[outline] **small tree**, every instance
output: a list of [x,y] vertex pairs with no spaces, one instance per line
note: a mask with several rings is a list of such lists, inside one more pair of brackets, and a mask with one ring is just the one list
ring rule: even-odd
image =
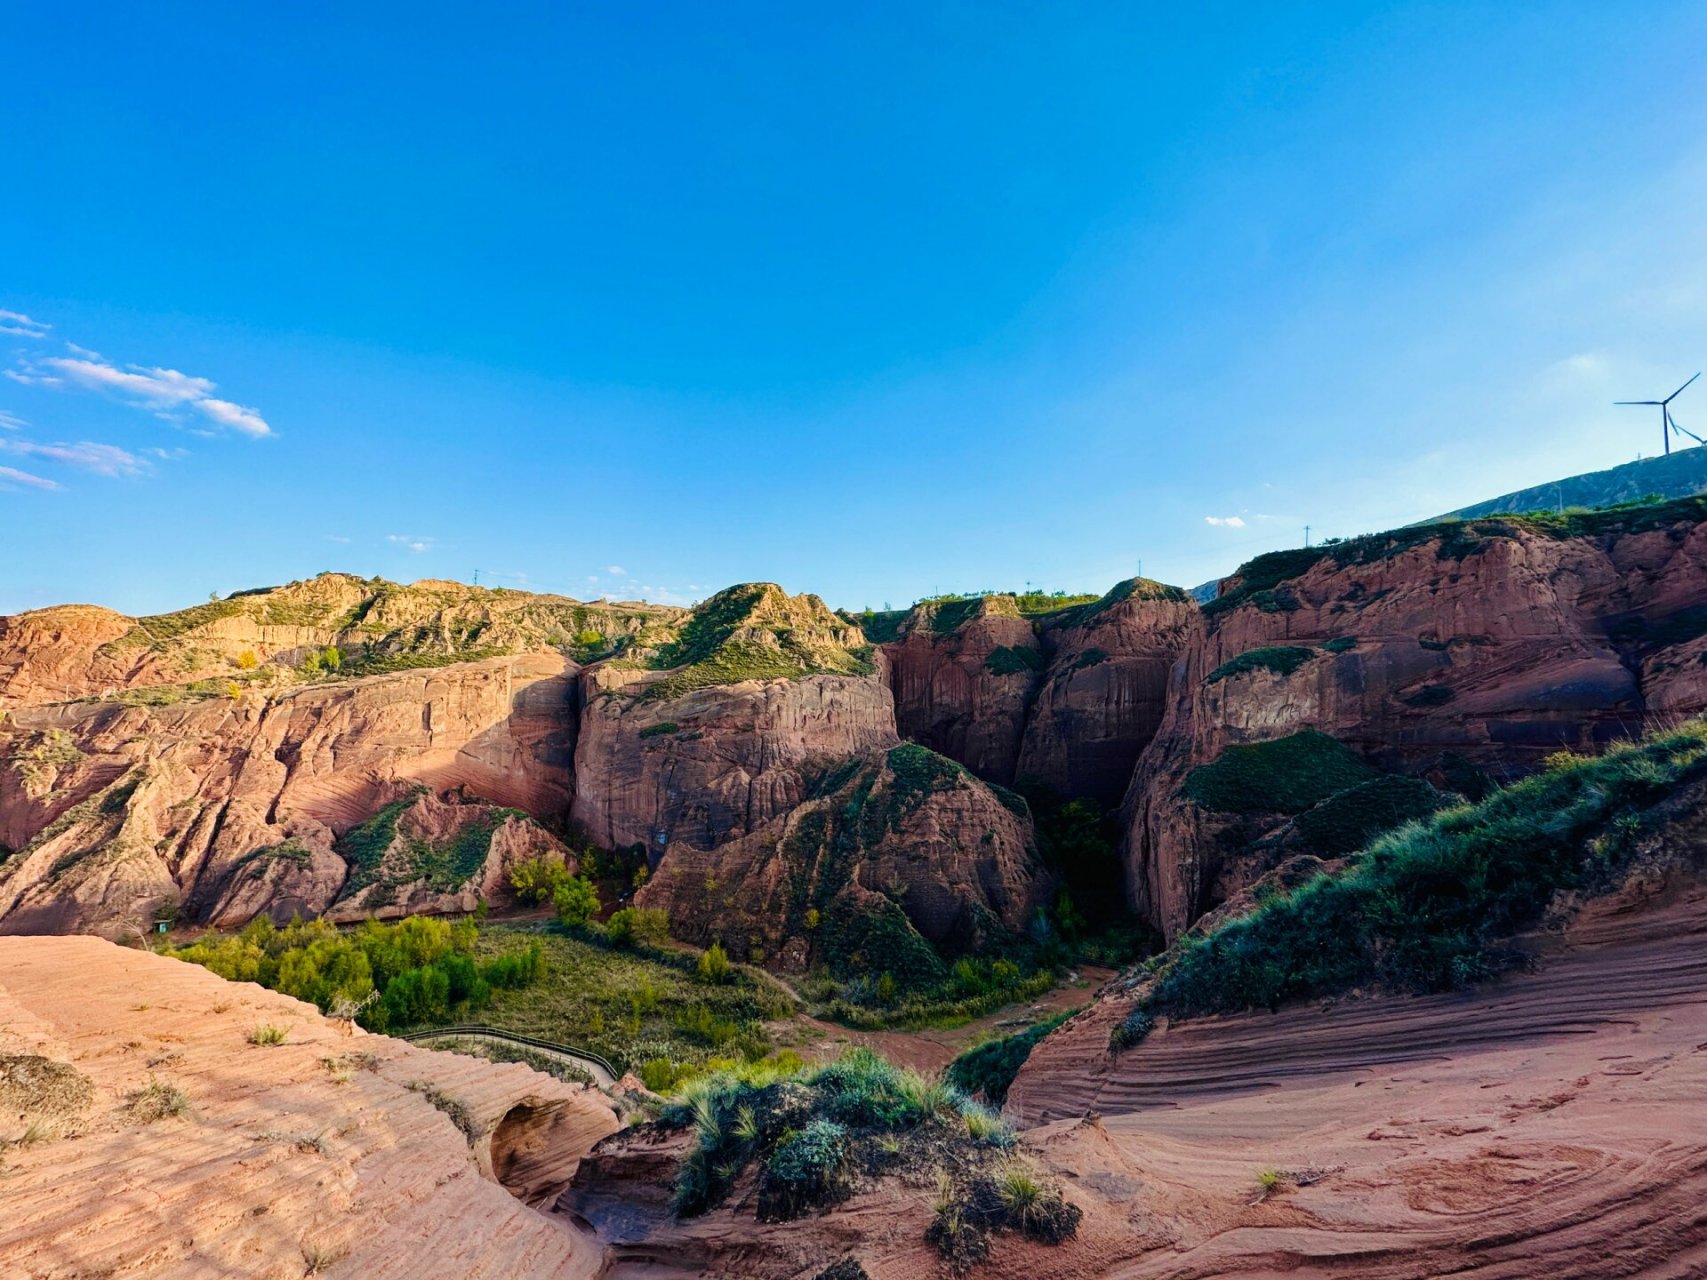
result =
[[606,924],[608,936],[612,942],[622,946],[659,946],[668,941],[668,915],[663,909],[628,907],[613,913]]
[[587,924],[600,909],[601,905],[596,889],[591,882],[583,877],[574,877],[559,885],[552,896],[558,919],[566,925],[579,926]]
[[321,665],[327,672],[337,672],[341,667],[341,652],[336,645],[328,645],[321,653]]
[[539,903],[553,901],[559,887],[572,878],[564,862],[541,855],[518,864],[511,871],[511,885],[520,901]]
[[697,967],[697,973],[700,980],[711,983],[721,983],[727,980],[730,970],[730,963],[725,949],[718,943],[714,943],[700,956]]
[[240,670],[247,671],[256,669],[259,659],[253,650],[245,650],[236,657],[236,665]]

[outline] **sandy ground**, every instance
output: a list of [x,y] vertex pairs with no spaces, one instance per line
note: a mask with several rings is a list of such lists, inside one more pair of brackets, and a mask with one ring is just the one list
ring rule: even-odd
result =
[[[603,1096],[518,1066],[422,1049],[385,1037],[345,1032],[308,1005],[249,984],[228,983],[199,967],[85,937],[0,937],[0,1128],[0,1212],[0,1273],[8,1277],[301,1277],[322,1263],[334,1276],[401,1277],[593,1276],[602,1260],[599,1251],[562,1222],[528,1206],[555,1198],[584,1152],[619,1124]],[[149,1120],[133,1100],[151,1085],[182,1092],[183,1112]],[[47,1097],[28,1083],[41,1061],[57,1064],[54,1078],[88,1083]],[[262,1024],[286,1028],[284,1044],[258,1048],[249,1035]]]

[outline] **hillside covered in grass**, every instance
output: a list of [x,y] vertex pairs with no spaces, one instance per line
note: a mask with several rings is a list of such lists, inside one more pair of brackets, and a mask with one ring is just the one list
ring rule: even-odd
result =
[[1616,887],[1649,832],[1662,821],[1665,801],[1707,776],[1707,723],[1696,719],[1677,729],[1613,747],[1597,758],[1560,753],[1541,772],[1471,803],[1450,807],[1377,837],[1338,869],[1318,875],[1290,892],[1258,886],[1256,908],[1199,936],[1186,936],[1155,969],[1153,981],[1119,1034],[1125,1043],[1137,1042],[1159,1014],[1181,1017],[1279,1006],[1284,1002],[1370,988],[1395,992],[1449,991],[1491,977],[1518,960],[1511,940],[1540,923],[1559,894],[1594,895]]

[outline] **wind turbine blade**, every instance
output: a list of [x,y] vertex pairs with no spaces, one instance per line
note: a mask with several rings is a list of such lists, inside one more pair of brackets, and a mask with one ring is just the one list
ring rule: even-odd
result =
[[1698,444],[1707,444],[1703,439],[1687,429],[1681,427],[1669,413],[1668,409],[1666,413],[1668,423],[1672,429],[1681,433],[1687,436]]
[[1675,399],[1679,394],[1701,376],[1700,371],[1688,380],[1668,397],[1664,403],[1669,403],[1670,399]]
[[1632,401],[1612,402],[1616,405],[1635,406],[1644,406],[1661,405],[1666,402],[1654,400],[1647,400],[1645,401]]

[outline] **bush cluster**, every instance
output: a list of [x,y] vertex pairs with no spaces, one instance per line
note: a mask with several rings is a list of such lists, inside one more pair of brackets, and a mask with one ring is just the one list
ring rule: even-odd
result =
[[538,943],[480,964],[474,957],[477,929],[471,920],[455,924],[426,917],[411,917],[392,925],[370,920],[346,932],[323,920],[294,920],[281,930],[263,916],[235,935],[211,935],[182,948],[167,948],[165,954],[201,965],[230,980],[254,982],[317,1005],[324,1013],[339,1007],[360,1006],[359,1022],[375,1031],[438,1023],[452,1015],[476,1012],[489,1002],[493,988],[518,989],[531,985],[540,976],[541,958]]

